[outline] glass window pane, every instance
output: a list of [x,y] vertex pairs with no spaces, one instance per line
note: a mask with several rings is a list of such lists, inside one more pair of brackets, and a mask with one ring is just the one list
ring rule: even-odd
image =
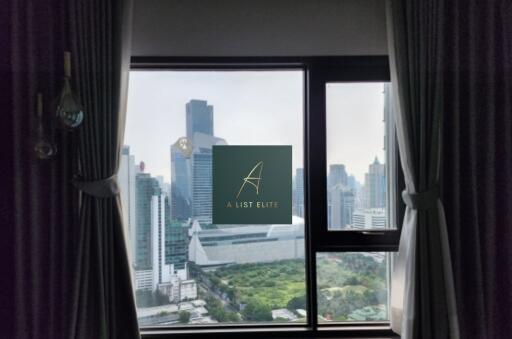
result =
[[[126,129],[119,178],[126,231],[130,238],[130,250],[139,322],[141,326],[162,326],[239,323],[306,323],[303,197],[303,70],[285,70],[278,71],[131,71]],[[293,168],[293,225],[212,225],[212,145],[291,145]]]
[[392,107],[390,103],[390,87],[388,83],[326,83],[327,160],[328,230],[376,229],[390,228],[392,224],[389,219],[390,213],[388,194],[390,190],[388,158],[394,142],[394,133],[392,119]]
[[316,253],[318,319],[319,323],[338,322],[385,321],[389,319],[388,313],[389,303],[389,255],[382,252],[346,252],[342,253]]

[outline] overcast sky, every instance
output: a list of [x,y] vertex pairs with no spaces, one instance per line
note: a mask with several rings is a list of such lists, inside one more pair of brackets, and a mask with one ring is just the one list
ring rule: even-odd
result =
[[[135,156],[136,162],[145,161],[146,171],[154,175],[162,175],[167,183],[170,179],[170,145],[186,134],[185,119],[185,104],[192,99],[207,100],[214,108],[214,135],[223,138],[231,145],[293,145],[293,168],[303,167],[303,75],[300,71],[131,71],[130,78],[125,144],[130,146],[130,153]],[[367,84],[341,84],[329,85],[327,89],[328,130],[328,163],[344,163],[349,174],[354,174],[362,184],[369,165],[377,155],[383,161],[382,145],[384,133],[383,120],[383,85],[378,83]]]

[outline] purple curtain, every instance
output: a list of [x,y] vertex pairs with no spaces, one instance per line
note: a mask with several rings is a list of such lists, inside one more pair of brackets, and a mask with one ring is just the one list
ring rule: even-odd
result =
[[[73,174],[78,173],[79,155],[83,178],[93,181],[115,173],[118,145],[124,126],[120,96],[124,89],[121,66],[128,63],[122,48],[127,37],[122,31],[122,21],[131,5],[131,1],[29,0],[12,0],[2,4],[1,19],[7,23],[7,30],[1,29],[1,86],[2,120],[0,125],[2,139],[6,139],[0,170],[2,184],[0,218],[2,233],[0,240],[3,268],[0,284],[0,338],[54,339],[65,338],[135,338],[139,336],[128,264],[116,197],[104,198],[83,194],[80,206],[78,190],[72,186]],[[35,157],[34,146],[37,139],[36,93],[44,94],[44,117],[47,122],[55,121],[56,102],[63,78],[63,54],[64,50],[73,50],[73,79],[85,106],[85,123],[78,131],[47,130],[47,135],[53,138],[58,148],[57,156],[50,160],[40,160]]]
[[444,13],[446,48],[445,66],[444,135],[443,177],[444,187],[442,196],[445,204],[454,273],[454,278],[460,322],[461,338],[482,339],[506,339],[512,337],[512,2],[504,0],[455,0],[446,2]]
[[[8,35],[3,42],[2,50],[8,52],[8,62],[9,71],[2,75],[1,83],[7,82],[8,88],[0,95],[8,106],[2,113],[2,128],[7,130],[5,134],[10,140],[5,148],[2,177],[8,180],[4,187],[11,191],[6,194],[9,200],[2,217],[2,241],[7,242],[13,256],[12,261],[3,265],[9,272],[1,274],[12,281],[11,289],[0,294],[10,296],[14,304],[6,318],[2,317],[2,331],[9,331],[1,338],[64,338],[69,324],[69,303],[74,255],[74,243],[76,227],[77,193],[70,185],[74,155],[74,135],[58,131],[50,132],[59,148],[56,158],[46,161],[37,159],[33,150],[37,138],[36,93],[41,92],[44,96],[44,116],[47,121],[51,121],[55,111],[55,102],[63,74],[63,55],[66,37],[65,7],[63,1],[47,0],[30,1],[21,0],[8,2],[1,12],[7,16]],[[8,304],[2,302],[2,307]]]

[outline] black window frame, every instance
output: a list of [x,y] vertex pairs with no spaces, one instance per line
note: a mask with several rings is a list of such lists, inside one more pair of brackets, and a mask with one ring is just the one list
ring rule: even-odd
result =
[[[327,227],[326,154],[326,104],[325,87],[328,82],[390,82],[389,65],[388,56],[289,57],[135,57],[131,57],[131,70],[159,71],[172,70],[210,70],[214,71],[275,70],[300,69],[304,72],[304,176],[306,289],[308,298],[307,323],[299,325],[289,324],[270,325],[266,324],[225,324],[214,326],[209,325],[160,327],[142,327],[141,334],[143,339],[164,338],[229,338],[242,335],[247,338],[310,338],[314,337],[361,338],[398,338],[391,330],[389,322],[318,324],[316,293],[316,253],[322,252],[375,251],[396,252],[398,248],[403,210],[403,204],[396,198],[394,206],[397,218],[393,229],[377,230],[328,231]],[[393,166],[396,170],[396,192],[400,192],[403,187],[403,179],[397,151]]]

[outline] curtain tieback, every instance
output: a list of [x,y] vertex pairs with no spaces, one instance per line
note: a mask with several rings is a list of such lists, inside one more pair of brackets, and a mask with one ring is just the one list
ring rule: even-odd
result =
[[104,179],[88,181],[83,181],[78,177],[73,180],[73,185],[81,191],[91,196],[100,198],[104,198],[113,197],[119,194],[119,187],[117,181],[117,175],[116,174]]
[[410,193],[405,190],[402,193],[402,198],[406,205],[412,209],[421,210],[428,210],[437,207],[437,201],[439,198],[439,189],[437,185],[433,187],[428,189],[424,191],[416,193]]

